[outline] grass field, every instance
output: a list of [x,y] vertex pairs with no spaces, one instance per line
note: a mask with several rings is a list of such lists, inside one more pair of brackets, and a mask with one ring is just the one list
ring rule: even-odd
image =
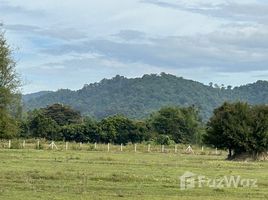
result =
[[[217,156],[213,155],[192,155],[168,153],[145,153],[123,152],[114,152],[82,151],[33,150],[21,149],[17,150],[9,149],[0,149],[0,199],[6,200],[35,199],[45,200],[50,199],[128,199],[168,199],[193,200],[197,199],[212,200],[222,199],[226,200],[257,199],[268,199],[268,162],[233,162],[224,160],[226,155]],[[209,178],[216,178],[233,175],[249,179],[258,179],[257,183],[258,187],[254,188],[241,187],[235,188],[215,188],[205,187],[186,190],[181,190],[179,178],[186,171],[204,175]]]

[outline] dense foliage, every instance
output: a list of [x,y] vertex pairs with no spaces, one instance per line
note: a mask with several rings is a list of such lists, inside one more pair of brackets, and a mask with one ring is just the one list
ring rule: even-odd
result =
[[110,116],[98,121],[92,119],[87,117],[83,118],[79,113],[68,106],[66,106],[59,104],[55,104],[28,113],[28,117],[22,124],[21,129],[22,129],[20,137],[37,138],[44,138],[50,140],[60,140],[82,142],[96,142],[122,144],[133,143],[140,143],[144,141],[149,141],[161,144],[180,143],[188,143],[195,142],[194,138],[200,129],[200,123],[197,110],[193,107],[186,108],[174,107],[166,107],[154,113],[147,120],[132,120],[121,115],[116,115]]
[[151,123],[153,130],[162,135],[168,136],[169,137],[177,143],[187,143],[196,142],[195,140],[194,142],[195,136],[196,135],[197,135],[200,130],[200,123],[198,117],[198,112],[196,108],[194,107],[183,108],[173,107],[165,107],[161,109],[160,110],[160,111],[154,114],[151,118]]
[[46,116],[54,120],[57,124],[61,126],[75,123],[79,123],[82,121],[82,117],[80,113],[80,112],[74,110],[68,106],[65,106],[61,104],[54,104],[50,106],[45,107],[47,108],[42,109],[42,111],[44,114]]
[[[29,119],[29,123],[27,127],[29,132],[27,135],[29,137],[41,138],[45,138],[50,140],[54,140],[61,139],[60,135],[59,134],[59,127],[57,123],[51,118],[45,115],[43,112],[39,111],[35,111],[31,114],[31,118]],[[23,131],[26,132],[27,134],[27,131]]]
[[225,148],[229,150],[229,158],[235,157],[244,153],[247,153],[256,157],[257,156],[263,153],[266,153],[268,149],[268,106],[265,105],[251,106],[246,103],[237,102],[239,103],[225,103],[214,111],[214,115],[208,123],[207,133],[204,138],[205,142],[219,148]]
[[81,89],[77,91],[65,90],[60,90],[56,92],[43,92],[24,96],[24,100],[27,110],[31,110],[56,103],[61,103],[69,105],[78,110],[84,115],[86,115],[101,119],[111,115],[120,114],[135,119],[142,119],[149,116],[153,112],[165,106],[181,106],[186,107],[194,105],[200,109],[200,114],[204,120],[208,120],[211,116],[214,109],[226,101],[233,102],[240,100],[253,104],[268,103],[268,82],[264,81],[259,81],[255,83],[231,89],[231,86],[225,87],[221,87],[212,84],[209,86],[193,81],[174,76],[169,74],[162,73],[159,75],[145,75],[141,78],[128,79],[121,76],[117,76],[111,79],[104,79],[98,83],[86,85]]
[[2,33],[0,33],[0,138],[9,138],[13,137],[17,134],[18,130],[18,124],[16,119],[19,117],[21,109],[20,108],[20,96],[18,90],[19,84],[19,80],[15,68],[16,65],[12,57],[11,49],[7,43]]

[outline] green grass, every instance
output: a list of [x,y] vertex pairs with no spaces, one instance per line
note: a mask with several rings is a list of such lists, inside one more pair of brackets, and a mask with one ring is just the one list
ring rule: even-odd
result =
[[[224,160],[226,155],[217,156],[213,155],[192,155],[167,153],[104,152],[83,150],[79,151],[33,150],[22,149],[18,150],[10,149],[0,149],[0,199],[8,200],[28,199],[26,200],[37,199],[43,200],[52,199],[118,199],[167,199],[194,200],[199,199],[210,200],[225,199],[223,200],[260,199],[268,199],[268,162],[233,162]],[[258,188],[247,188],[243,187],[235,188],[214,188],[204,187],[181,191],[179,178],[185,171],[190,171],[194,173],[204,175],[210,178],[218,178],[224,176],[239,175],[243,178],[258,179]]]

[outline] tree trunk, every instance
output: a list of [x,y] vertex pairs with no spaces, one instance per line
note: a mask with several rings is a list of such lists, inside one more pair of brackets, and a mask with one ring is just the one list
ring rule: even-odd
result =
[[230,148],[227,150],[229,151],[228,158],[229,159],[233,158],[232,157],[232,149]]

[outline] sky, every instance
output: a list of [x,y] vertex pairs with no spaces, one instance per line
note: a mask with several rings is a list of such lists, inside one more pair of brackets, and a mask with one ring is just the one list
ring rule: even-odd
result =
[[14,51],[13,57],[17,62],[17,68],[23,83],[22,93],[30,93],[45,90],[54,90],[67,88],[75,90],[81,88],[86,84],[100,81],[104,78],[111,78],[118,74],[128,77],[139,77],[146,74],[166,72],[188,79],[196,80],[205,84],[214,83],[237,86],[261,80],[268,80],[268,0],[262,0],[47,0],[43,1],[29,0],[0,0],[0,20],[3,24],[2,28],[5,32],[5,36]]

